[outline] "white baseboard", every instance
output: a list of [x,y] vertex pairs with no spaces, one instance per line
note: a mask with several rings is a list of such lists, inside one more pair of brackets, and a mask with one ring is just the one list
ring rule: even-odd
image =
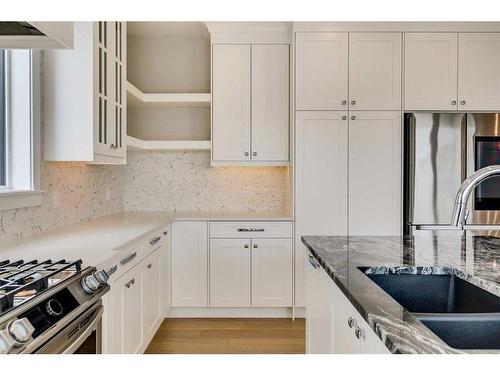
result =
[[[284,307],[285,308],[172,308],[167,315],[167,318],[292,318],[292,308],[288,308]],[[298,317],[302,317],[303,313]]]

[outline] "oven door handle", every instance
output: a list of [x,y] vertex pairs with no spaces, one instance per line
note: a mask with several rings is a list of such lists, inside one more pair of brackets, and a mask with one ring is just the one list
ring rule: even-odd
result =
[[96,328],[100,323],[102,318],[103,312],[103,306],[98,306],[100,307],[93,312],[93,317],[86,325],[85,329],[77,335],[71,343],[63,350],[62,354],[71,354],[75,352],[80,346],[90,335]]

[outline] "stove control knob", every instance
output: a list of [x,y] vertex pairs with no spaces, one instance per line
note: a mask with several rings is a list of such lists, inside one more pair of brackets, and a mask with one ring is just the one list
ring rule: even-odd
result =
[[19,346],[25,344],[31,337],[35,329],[27,318],[18,319],[13,321],[8,324],[7,328],[14,341],[14,346]]
[[93,273],[92,275],[87,276],[82,279],[81,284],[85,292],[89,294],[93,294],[100,286],[100,283]]
[[97,280],[103,285],[104,284],[108,281],[109,277],[109,276],[105,270],[101,270],[94,272],[94,275]]
[[1,331],[0,332],[0,354],[6,354],[10,352],[13,347],[15,343],[12,337],[7,330],[3,330]]
[[63,308],[61,304],[58,300],[54,299],[50,299],[46,304],[46,311],[49,315],[53,317],[57,317],[61,315],[63,312]]

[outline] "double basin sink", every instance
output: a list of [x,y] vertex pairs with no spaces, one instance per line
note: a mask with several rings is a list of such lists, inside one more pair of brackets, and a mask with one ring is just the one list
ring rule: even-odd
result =
[[500,350],[500,298],[452,274],[439,274],[419,273],[415,274],[381,273],[371,272],[371,267],[359,267],[361,271],[377,285],[451,347],[464,350]]

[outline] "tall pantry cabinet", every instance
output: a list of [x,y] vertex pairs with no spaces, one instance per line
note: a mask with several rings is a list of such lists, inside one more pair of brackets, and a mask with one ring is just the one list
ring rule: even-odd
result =
[[303,285],[305,252],[300,237],[304,235],[361,235],[366,234],[393,235],[400,234],[401,212],[401,107],[402,33],[396,33],[298,32],[296,36],[295,62],[296,96],[295,131],[295,208],[296,227],[295,236],[295,307],[305,306]]

